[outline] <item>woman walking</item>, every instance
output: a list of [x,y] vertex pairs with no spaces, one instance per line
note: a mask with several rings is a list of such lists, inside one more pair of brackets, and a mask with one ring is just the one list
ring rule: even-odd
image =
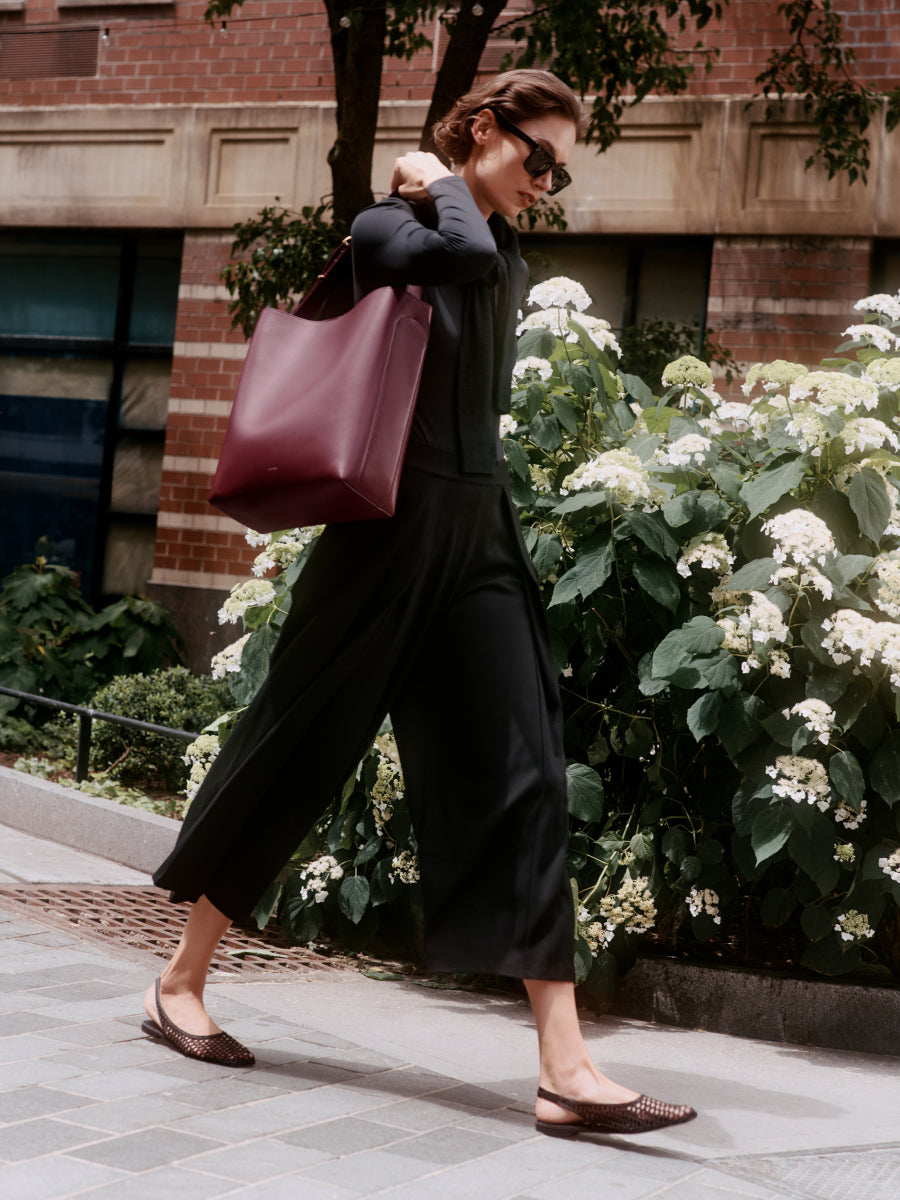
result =
[[[584,118],[577,96],[546,71],[508,71],[462,97],[435,130],[435,140],[454,165],[449,171],[435,155],[416,151],[396,160],[389,197],[359,214],[350,232],[357,289],[418,283],[432,308],[431,334],[394,518],[328,526],[301,575],[263,687],[223,748],[189,810],[176,847],[153,878],[177,900],[194,901],[179,948],[146,999],[145,1031],[190,1056],[230,1065],[250,1065],[253,1054],[216,1026],[203,1007],[204,984],[214,949],[231,921],[245,917],[364,755],[386,714],[391,714],[416,833],[424,897],[426,954],[431,970],[498,974],[523,978],[535,1015],[541,1059],[536,1128],[558,1137],[583,1131],[640,1132],[690,1120],[694,1110],[639,1096],[601,1075],[588,1054],[578,1024],[573,985],[573,903],[566,872],[567,804],[559,692],[536,581],[509,495],[498,431],[499,414],[508,408],[516,315],[527,272],[507,219],[571,182],[565,166]],[[447,752],[450,728],[464,733]]]

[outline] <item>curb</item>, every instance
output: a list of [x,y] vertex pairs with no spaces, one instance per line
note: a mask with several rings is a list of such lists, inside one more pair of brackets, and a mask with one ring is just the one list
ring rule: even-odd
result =
[[94,854],[139,871],[151,874],[170,852],[181,825],[179,821],[96,797],[5,767],[0,767],[0,824],[83,851]]
[[761,1040],[893,1056],[900,1055],[900,988],[812,978],[802,979],[779,972],[737,967],[713,966],[663,958],[640,958],[620,981],[608,1012],[613,1015]]

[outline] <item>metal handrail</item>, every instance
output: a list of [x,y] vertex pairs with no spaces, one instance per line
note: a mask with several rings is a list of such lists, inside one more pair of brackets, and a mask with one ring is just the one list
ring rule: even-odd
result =
[[79,727],[75,777],[78,784],[88,776],[91,741],[92,720],[97,719],[141,730],[147,732],[176,737],[186,741],[195,741],[199,735],[195,733],[154,724],[98,710],[85,706],[81,706],[35,694],[0,686],[0,695],[6,695],[50,708],[77,714],[79,718]]

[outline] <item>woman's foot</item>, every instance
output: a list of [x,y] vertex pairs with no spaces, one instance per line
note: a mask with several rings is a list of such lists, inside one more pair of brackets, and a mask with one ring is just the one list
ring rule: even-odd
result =
[[[256,1061],[252,1052],[228,1034],[220,1030],[210,1034],[199,1034],[185,1029],[173,1021],[161,997],[161,981],[157,980],[148,999],[152,1010],[141,1026],[143,1032],[153,1039],[164,1043],[185,1056],[222,1066],[237,1067],[252,1067]],[[214,1025],[208,1017],[209,1023]]]
[[[542,1076],[540,1083],[545,1090],[559,1095],[594,1104],[625,1104],[638,1099],[638,1093],[616,1083],[595,1069],[577,1072],[564,1079],[546,1079]],[[538,1120],[546,1123],[563,1124],[581,1123],[581,1118],[571,1110],[539,1096],[535,1108],[535,1115]]]
[[[208,1036],[223,1032],[207,1013],[203,1005],[202,997],[190,990],[173,985],[163,976],[159,979],[160,993],[160,1001],[169,1020],[176,1026],[190,1034],[197,1036]],[[144,999],[144,1009],[149,1017],[157,1026],[161,1026],[161,1020],[157,1005],[156,995],[157,983],[153,982],[148,989]]]

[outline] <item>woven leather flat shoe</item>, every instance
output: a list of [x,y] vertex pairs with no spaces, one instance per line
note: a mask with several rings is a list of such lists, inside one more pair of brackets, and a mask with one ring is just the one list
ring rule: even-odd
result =
[[536,1130],[553,1137],[571,1138],[583,1132],[622,1134],[634,1134],[647,1132],[686,1122],[696,1117],[696,1111],[688,1105],[672,1105],[644,1095],[630,1102],[615,1104],[598,1104],[566,1098],[538,1087],[538,1097],[552,1102],[571,1111],[582,1118],[580,1122],[558,1123],[536,1120]]
[[159,978],[155,986],[155,1000],[160,1023],[148,1018],[141,1024],[142,1031],[153,1038],[164,1042],[184,1056],[219,1065],[234,1067],[248,1067],[255,1064],[254,1054],[226,1032],[209,1035],[192,1035],[176,1026],[167,1016],[161,1004]]

